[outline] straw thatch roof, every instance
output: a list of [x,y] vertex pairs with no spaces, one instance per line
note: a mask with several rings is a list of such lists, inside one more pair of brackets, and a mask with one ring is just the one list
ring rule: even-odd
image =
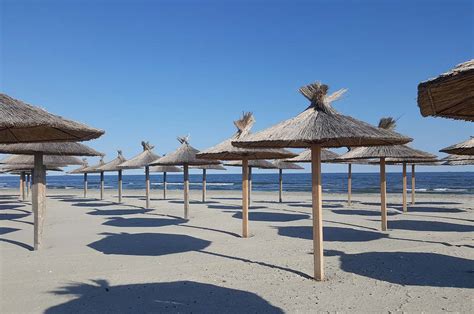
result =
[[451,166],[460,165],[474,165],[474,156],[470,155],[448,155],[448,156],[442,159],[443,163],[443,165],[453,165]]
[[151,166],[149,169],[150,172],[163,172],[161,173],[168,172],[183,172],[183,169],[175,166]]
[[209,165],[191,166],[190,168],[196,169],[209,170],[227,170],[226,168],[219,164],[215,164],[213,165]]
[[149,142],[142,141],[141,144],[143,148],[142,152],[136,156],[126,161],[119,165],[119,168],[126,169],[137,169],[142,168],[149,165],[151,162],[161,157],[152,151],[154,147],[154,146],[150,145]]
[[[288,159],[285,161],[292,162],[297,162],[302,163],[311,162],[311,151],[312,150],[308,149],[302,152],[297,156],[293,158]],[[321,162],[325,162],[333,160],[339,156],[339,155],[331,151],[326,149],[322,149],[321,152]]]
[[33,155],[36,153],[42,153],[45,155],[74,156],[99,156],[103,155],[103,154],[85,145],[80,143],[70,142],[48,142],[44,143],[33,143],[11,144],[0,144],[0,153],[21,154],[29,155]]
[[150,165],[201,165],[216,164],[220,164],[220,162],[215,160],[209,160],[197,158],[196,154],[200,152],[189,144],[189,136],[186,137],[178,137],[178,141],[182,144],[177,150],[151,162]]
[[474,155],[474,137],[471,136],[470,139],[469,139],[465,141],[442,149],[439,151],[451,154],[460,155]]
[[433,79],[423,82],[418,85],[418,105],[423,116],[436,116],[470,121],[474,121],[474,58],[468,61],[460,64],[451,70]]
[[101,158],[98,163],[98,164],[93,165],[85,168],[80,171],[75,173],[98,173],[103,171],[97,169],[101,167],[106,164],[105,163],[103,159],[105,157],[101,157]]
[[251,160],[258,159],[272,159],[289,158],[295,156],[292,152],[282,149],[267,148],[261,149],[243,148],[239,148],[232,145],[232,141],[240,139],[248,135],[255,121],[253,114],[249,112],[243,114],[242,118],[233,122],[237,129],[237,132],[230,138],[198,154],[198,158],[225,160],[241,160],[244,158]]
[[387,130],[376,128],[369,124],[358,120],[351,117],[339,114],[331,105],[332,102],[340,98],[346,90],[340,90],[327,96],[328,86],[320,83],[315,83],[301,88],[300,91],[311,103],[309,107],[296,117],[284,121],[262,131],[249,135],[244,138],[233,141],[232,144],[241,147],[286,147],[305,148],[314,144],[318,144],[324,147],[363,146],[381,145],[404,144],[412,140],[411,139],[397,133]]
[[[266,160],[258,159],[260,160],[249,160],[248,162],[248,166],[252,168],[269,169],[277,169],[277,167],[272,163]],[[240,160],[238,161],[230,161],[224,164],[226,166],[230,166],[241,167],[242,165],[242,161]]]
[[[402,158],[407,160],[410,159],[436,159],[437,156],[423,151],[414,149],[406,145],[393,145],[389,146],[381,146],[361,147],[353,148],[346,153],[335,159],[338,160],[348,160],[361,159],[384,158]],[[396,121],[392,118],[382,118],[379,123],[379,128],[386,130],[393,130],[396,125]]]
[[83,158],[82,161],[82,166],[73,170],[72,170],[67,173],[72,174],[76,174],[83,173],[83,170],[87,168],[88,168],[88,162],[86,158]]
[[[70,165],[81,165],[84,163],[76,157],[70,156],[63,156],[45,155],[43,159],[43,165],[47,166],[62,167]],[[30,155],[11,155],[0,161],[0,164],[13,165],[31,165],[31,167],[34,167],[34,156]]]
[[[34,165],[6,165],[5,167],[1,167],[0,169],[0,173],[20,174],[22,172],[31,173],[34,169]],[[62,172],[64,170],[63,169],[53,166],[45,166],[45,170],[50,171]]]
[[35,107],[13,98],[5,94],[0,94],[0,143],[16,143],[47,142],[51,141],[55,142],[68,141],[83,141],[93,139],[101,136],[104,131],[90,127],[84,124],[65,119],[59,116],[51,114],[41,108]]
[[126,161],[126,160],[123,155],[121,150],[118,150],[118,157],[109,162],[104,164],[104,165],[97,168],[97,170],[106,172],[111,171],[116,171],[124,169],[119,167],[119,165],[120,165]]
[[305,168],[294,163],[283,160],[277,160],[273,161],[273,163],[274,166],[279,169],[286,169],[301,170]]
[[[386,164],[391,165],[400,165],[404,163],[408,164],[423,165],[431,165],[435,166],[437,165],[441,165],[441,161],[437,159],[433,159],[413,158],[386,158]],[[379,164],[380,160],[379,159],[375,159],[368,162],[370,164]]]

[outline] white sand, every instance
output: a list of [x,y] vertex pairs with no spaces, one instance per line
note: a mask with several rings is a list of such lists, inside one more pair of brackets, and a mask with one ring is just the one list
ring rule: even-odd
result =
[[[473,312],[474,264],[474,232],[473,197],[458,195],[418,195],[417,202],[406,215],[396,211],[400,209],[401,195],[389,194],[389,232],[379,232],[380,219],[377,195],[354,195],[355,204],[350,208],[346,206],[345,195],[324,194],[325,258],[326,282],[318,282],[305,278],[313,272],[309,193],[285,193],[285,204],[276,204],[277,193],[254,192],[250,220],[251,239],[240,239],[241,220],[232,216],[240,211],[240,193],[225,191],[208,191],[208,204],[200,204],[200,191],[192,191],[191,218],[189,222],[181,220],[183,213],[180,191],[169,191],[170,201],[159,200],[162,191],[153,191],[153,210],[145,213],[142,208],[144,201],[136,197],[127,197],[124,204],[115,204],[115,191],[106,191],[106,201],[82,199],[80,190],[49,190],[42,250],[35,252],[30,250],[33,238],[31,204],[17,202],[16,191],[2,190],[0,194],[1,312],[93,313],[141,312],[290,312],[343,311],[349,312],[432,311]],[[142,191],[126,191],[124,195],[141,195]],[[90,197],[98,197],[97,191],[90,191]]]

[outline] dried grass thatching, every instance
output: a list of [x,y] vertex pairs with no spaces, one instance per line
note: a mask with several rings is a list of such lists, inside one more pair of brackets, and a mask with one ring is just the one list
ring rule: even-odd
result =
[[228,160],[241,160],[245,158],[249,160],[262,159],[274,159],[287,158],[295,156],[292,152],[282,149],[265,148],[263,149],[239,148],[232,145],[232,141],[240,139],[248,135],[255,121],[253,114],[249,112],[243,114],[242,118],[234,122],[234,124],[237,128],[237,132],[230,138],[198,154],[199,158],[207,159]]
[[84,173],[83,170],[89,167],[88,162],[86,158],[83,158],[82,161],[82,166],[81,166],[78,168],[72,170],[67,173],[71,174],[77,174]]
[[[433,165],[431,166],[441,165],[441,161],[437,159],[429,159],[417,158],[419,159],[413,158],[386,158],[385,162],[386,162],[387,165],[401,165],[405,163],[405,164],[412,165]],[[379,159],[375,159],[368,162],[369,164],[373,164],[373,165],[381,163]]]
[[220,162],[215,160],[209,160],[197,158],[196,154],[200,152],[189,144],[189,136],[186,137],[179,137],[177,138],[181,145],[177,150],[151,162],[150,161],[150,165],[195,165],[199,165],[220,164]]
[[444,152],[449,154],[462,155],[474,155],[474,137],[471,136],[470,139],[469,139],[465,141],[442,149],[441,148],[440,152]]
[[443,161],[443,165],[453,165],[451,166],[460,165],[474,165],[474,156],[470,155],[448,155],[448,156],[442,159],[441,161]]
[[325,147],[361,146],[384,145],[403,144],[408,143],[412,139],[391,131],[377,128],[369,124],[345,115],[339,114],[330,104],[339,98],[344,94],[345,90],[340,90],[327,96],[328,86],[320,83],[315,83],[301,88],[300,92],[311,101],[310,106],[304,111],[296,117],[284,121],[262,131],[232,141],[232,144],[238,147],[286,147],[305,148],[314,144],[318,144]]
[[304,168],[294,163],[283,160],[276,160],[272,162],[274,166],[279,169],[286,169],[299,170],[303,170]]
[[[308,149],[302,152],[297,156],[293,158],[292,158],[285,160],[289,162],[293,162],[304,163],[311,162],[311,151],[312,150]],[[321,152],[321,161],[323,162],[327,162],[335,159],[340,156],[339,155],[331,151],[326,149],[322,149]]]
[[[25,172],[29,174],[31,174],[34,169],[34,165],[7,165],[3,167],[0,167],[0,173],[21,174],[21,172]],[[60,168],[53,166],[45,166],[45,170],[50,171],[61,172],[64,170]]]
[[20,143],[43,142],[82,141],[93,139],[99,137],[104,134],[104,131],[90,127],[84,124],[65,119],[59,116],[51,114],[44,110],[28,104],[4,94],[0,94],[0,143]]
[[16,154],[33,155],[36,153],[42,153],[45,155],[72,156],[102,156],[103,154],[85,145],[80,143],[70,142],[47,142],[45,143],[33,143],[11,144],[0,144],[0,153],[12,154]]
[[163,173],[172,172],[183,172],[183,169],[175,166],[151,166],[149,169],[149,171],[154,173],[159,172]]
[[105,163],[103,159],[105,157],[101,157],[101,158],[98,163],[98,164],[93,165],[85,168],[81,171],[75,173],[99,173],[103,171],[97,169],[101,167],[106,164]]
[[[266,160],[260,159],[256,160],[249,160],[247,165],[251,168],[268,169],[277,169],[277,167],[272,163]],[[240,160],[238,161],[231,161],[224,163],[225,166],[240,167],[242,166],[242,161]]]
[[474,121],[474,59],[460,64],[451,70],[433,79],[423,82],[418,85],[418,104],[422,116],[434,116],[471,121]]
[[139,169],[149,165],[151,162],[161,157],[160,156],[160,155],[155,154],[153,151],[154,146],[153,146],[148,142],[142,141],[141,144],[143,148],[142,152],[136,156],[120,164],[119,168],[124,169]]
[[211,170],[220,170],[224,171],[227,170],[226,168],[219,164],[215,164],[217,165],[208,165],[192,166],[189,168],[194,169]]
[[[71,156],[63,156],[45,155],[43,159],[43,165],[48,166],[59,167],[63,167],[71,165],[82,165],[83,163],[79,158]],[[0,164],[11,165],[29,165],[32,169],[34,166],[34,156],[30,155],[11,155],[0,161]]]
[[125,157],[123,155],[121,150],[117,150],[118,154],[116,158],[109,162],[104,164],[104,165],[97,168],[97,170],[107,172],[114,171],[118,171],[124,169],[118,166],[120,165],[126,161]]

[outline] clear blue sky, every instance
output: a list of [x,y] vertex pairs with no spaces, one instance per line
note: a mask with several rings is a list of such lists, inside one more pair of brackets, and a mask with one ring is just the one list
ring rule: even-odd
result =
[[[115,157],[118,147],[129,158],[141,151],[140,140],[147,140],[156,145],[156,152],[162,154],[178,147],[176,136],[191,133],[191,144],[200,150],[212,146],[234,133],[233,121],[244,111],[253,111],[256,117],[255,130],[261,129],[297,114],[307,107],[307,101],[296,91],[300,86],[315,81],[321,81],[330,85],[332,89],[349,88],[346,97],[333,105],[342,113],[376,124],[381,116],[399,117],[398,131],[414,138],[413,147],[437,153],[440,148],[467,139],[474,131],[473,123],[437,118],[422,118],[416,104],[417,84],[473,57],[473,26],[474,14],[473,1],[466,0],[426,1],[112,1],[47,1],[1,0],[1,91],[47,110],[106,130],[106,135],[87,144],[107,154],[107,160]],[[346,166],[324,165],[324,171],[345,171]],[[358,167],[355,171],[379,171],[376,167]],[[445,171],[463,170],[452,168],[436,168]]]

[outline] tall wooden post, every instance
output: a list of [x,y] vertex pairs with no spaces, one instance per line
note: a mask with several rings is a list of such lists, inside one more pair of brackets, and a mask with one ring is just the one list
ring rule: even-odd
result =
[[414,205],[415,205],[415,164],[412,164],[412,168],[411,185],[411,204]]
[[163,199],[166,200],[167,198],[167,174],[165,171],[163,174]]
[[26,177],[26,190],[27,198],[29,198],[30,191],[31,187],[30,174],[27,174]]
[[405,161],[402,165],[402,183],[403,181],[402,187],[403,191],[402,192],[403,212],[407,212],[407,173],[406,164]]
[[206,170],[207,169],[203,169],[202,180],[202,202],[205,203],[206,201],[206,195],[207,189],[206,184],[207,186],[207,180],[206,175],[207,177]]
[[248,192],[249,194],[249,173],[248,160],[243,158],[242,163],[242,237],[247,239],[248,235],[248,215],[249,197]]
[[183,168],[184,168],[184,218],[187,219],[189,218],[189,167],[186,163]]
[[88,186],[88,177],[87,179],[88,174],[86,173],[84,173],[84,188],[83,186],[84,198],[88,197],[87,196]]
[[100,173],[100,200],[103,200],[104,198],[104,173],[102,170]]
[[312,175],[312,208],[313,230],[314,277],[315,280],[320,281],[324,280],[323,234],[322,217],[322,196],[321,173],[321,145],[311,145]]
[[122,170],[118,170],[118,202],[121,203],[122,203],[122,181],[123,183],[122,176]]
[[150,179],[149,166],[145,166],[145,179],[146,197],[146,207],[147,209],[150,208]]
[[20,198],[23,202],[24,201],[26,200],[25,185],[25,173],[26,172],[22,171],[20,173]]
[[283,182],[283,169],[279,169],[279,202],[282,203],[282,198]]
[[252,186],[252,167],[248,167],[248,203],[250,207],[251,202]]
[[352,164],[349,163],[348,166],[348,206],[351,206],[352,204],[351,200],[352,188]]
[[45,168],[43,164],[43,153],[36,153],[34,156],[34,182],[32,192],[32,206],[34,217],[34,250],[38,250],[40,248],[43,229],[43,224],[45,207],[46,187],[46,173]]
[[385,162],[385,158],[381,157],[383,158],[380,158],[380,182],[381,204],[381,227],[382,231],[386,231],[387,229],[387,219],[386,198],[386,183]]

